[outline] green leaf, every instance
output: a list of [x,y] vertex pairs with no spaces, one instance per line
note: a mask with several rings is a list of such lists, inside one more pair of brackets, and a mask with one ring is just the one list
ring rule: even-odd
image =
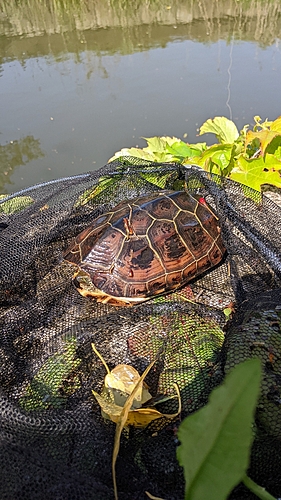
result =
[[270,143],[267,147],[266,150],[266,154],[268,154],[268,153],[273,155],[277,158],[275,159],[281,160],[281,135],[277,135]]
[[227,318],[230,318],[233,312],[233,309],[229,307],[228,307],[224,309],[223,312]]
[[[281,160],[281,145],[277,147],[276,148],[274,152],[274,155],[276,159]],[[271,144],[270,145],[271,147],[274,142],[273,140]],[[270,152],[269,149],[268,152]]]
[[239,157],[233,169],[230,174],[231,179],[246,185],[258,191],[261,191],[261,185],[266,184],[270,184],[281,188],[281,176],[280,178],[281,162],[274,155],[266,154],[265,158],[261,157],[248,160],[242,156]]
[[132,147],[134,148],[124,148],[114,154],[108,161],[109,162],[113,161],[121,157],[129,156],[139,158],[145,159],[151,161],[155,161],[153,153],[145,150],[145,149],[136,148]]
[[176,158],[183,160],[186,158],[193,158],[201,155],[201,149],[190,145],[182,141],[174,142],[170,147],[167,143],[166,148],[166,150],[170,153]]
[[182,142],[181,139],[178,138],[174,136],[170,137],[171,136],[162,136],[161,138],[165,141],[167,145],[171,146],[176,143],[180,143]]
[[177,142],[173,144],[170,147],[167,143],[166,147],[167,151],[176,157],[183,158],[189,157],[191,154],[191,149],[188,144],[181,141],[182,142]]
[[220,144],[218,145],[214,145],[207,148],[200,156],[196,158],[196,163],[200,166],[206,170],[211,171],[220,175],[224,172],[224,175],[229,168],[232,158],[233,145],[229,144]]
[[167,142],[165,137],[160,137],[157,136],[149,138],[142,137],[147,141],[148,147],[146,148],[144,148],[148,151],[155,153],[161,153],[165,152],[166,148],[166,144]]
[[117,159],[121,157],[129,156],[143,159],[155,162],[169,162],[174,161],[174,156],[168,151],[167,147],[176,142],[182,142],[175,137],[159,137],[155,136],[150,138],[142,138],[147,140],[148,146],[142,149],[138,148],[124,148],[114,154],[115,155],[108,160],[110,162]]
[[154,173],[141,173],[140,176],[152,184],[162,189],[164,189],[165,188],[168,181],[171,177],[171,173],[164,174],[158,173],[160,174]]
[[129,156],[151,161],[156,162],[168,162],[183,161],[187,158],[199,157],[202,152],[206,149],[206,143],[188,144],[175,137],[164,136],[160,137],[155,136],[150,138],[143,138],[148,142],[148,146],[142,149],[138,148],[124,148],[114,154],[115,155],[108,160],[110,162],[119,158]]
[[200,142],[193,144],[189,144],[189,147],[196,150],[200,151],[200,153],[204,152],[206,150],[207,146],[206,142]]
[[113,177],[101,177],[97,185],[88,189],[81,195],[79,197],[76,203],[75,202],[75,207],[76,207],[87,204],[88,203],[92,200],[98,201],[98,197],[106,190],[118,183],[120,182],[121,176],[115,176]]
[[49,357],[41,367],[26,388],[25,394],[21,397],[19,402],[22,408],[28,411],[32,411],[41,409],[54,408],[59,408],[65,404],[68,396],[75,392],[81,385],[78,374],[75,373],[82,360],[76,357],[77,342],[75,338],[71,338],[65,341],[64,349],[62,353],[57,353]]
[[170,154],[165,151],[163,152],[157,152],[153,153],[153,161],[156,162],[170,162],[174,161],[174,157]]
[[258,396],[261,376],[261,367],[259,359],[251,359],[237,366],[227,375],[223,384],[212,392],[208,404],[197,412],[185,419],[179,427],[178,437],[181,443],[177,451],[179,463],[183,466],[186,485],[185,500],[201,500],[207,498],[211,500],[225,500],[230,492],[243,478],[248,466],[251,445],[253,437],[252,432],[252,427],[254,412]]
[[[0,213],[2,212],[6,214],[10,214],[18,212],[31,205],[34,201],[30,196],[17,196],[5,202],[1,203],[0,204]],[[6,198],[6,195],[0,195],[0,201]]]
[[239,133],[236,126],[232,121],[225,117],[216,117],[213,119],[209,119],[205,122],[203,124],[200,128],[199,136],[207,133],[214,133],[220,143],[232,143],[236,141],[239,137]]

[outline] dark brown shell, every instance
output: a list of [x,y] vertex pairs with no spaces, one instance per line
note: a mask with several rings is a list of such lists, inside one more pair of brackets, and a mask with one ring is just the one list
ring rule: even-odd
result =
[[179,287],[220,262],[225,252],[221,237],[217,218],[202,197],[192,196],[184,191],[163,191],[120,204],[111,211],[96,218],[90,226],[77,236],[73,245],[69,248],[64,257],[69,262],[78,266],[76,285],[82,295],[91,295],[101,301],[112,303],[127,303],[140,302],[159,294]]

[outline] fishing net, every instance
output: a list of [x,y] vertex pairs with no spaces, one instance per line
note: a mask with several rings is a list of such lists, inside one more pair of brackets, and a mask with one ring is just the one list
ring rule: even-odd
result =
[[[115,424],[101,413],[101,409],[92,392],[101,393],[106,372],[103,364],[92,348],[92,343],[111,369],[120,364],[131,365],[141,374],[152,360],[157,360],[145,379],[150,393],[156,399],[156,409],[166,415],[177,414],[179,401],[174,396],[174,383],[178,384],[182,408],[181,416],[173,419],[158,418],[142,428],[132,426],[122,434],[116,469],[118,492],[120,500],[147,499],[145,491],[169,500],[181,500],[184,496],[183,472],[176,459],[177,429],[181,419],[206,404],[210,393],[233,366],[246,359],[259,356],[263,366],[263,380],[257,409],[249,475],[273,495],[281,497],[281,406],[281,354],[280,349],[281,301],[281,208],[269,198],[238,184],[195,168],[174,164],[156,164],[127,158],[110,163],[98,171],[45,183],[0,199],[0,233],[1,255],[0,280],[0,420],[1,453],[0,458],[0,499],[110,500],[114,498],[111,469]],[[219,217],[222,237],[228,252],[221,264],[179,290],[132,307],[113,307],[81,296],[73,285],[74,268],[61,257],[75,236],[97,216],[113,208],[121,201],[165,189],[182,189],[184,185],[191,192],[202,195]],[[256,498],[240,485],[231,493],[231,498]],[[231,321],[224,311],[230,311]]]

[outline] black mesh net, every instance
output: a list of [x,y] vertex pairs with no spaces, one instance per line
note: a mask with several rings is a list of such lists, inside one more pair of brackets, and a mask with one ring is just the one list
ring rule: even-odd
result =
[[[161,350],[161,354],[146,379],[151,396],[171,395],[174,382],[179,386],[182,405],[182,418],[204,405],[212,389],[222,381],[225,373],[240,361],[257,356],[262,360],[264,372],[261,393],[256,413],[255,434],[249,475],[276,496],[281,496],[281,360],[280,342],[281,308],[280,280],[281,276],[281,208],[267,197],[238,184],[203,172],[199,168],[170,164],[155,164],[126,158],[112,163],[99,171],[38,185],[0,200],[0,238],[1,244],[0,299],[1,338],[0,345],[0,414],[1,420],[0,499],[109,500],[113,498],[111,466],[115,424],[104,418],[91,390],[101,392],[106,370],[90,346],[93,342],[111,369],[122,362],[133,366],[141,373]],[[96,217],[121,201],[164,189],[177,189],[184,185],[189,191],[202,194],[218,215],[227,255],[219,266],[177,291],[131,307],[115,307],[82,297],[72,284],[73,267],[61,258],[72,239]],[[122,437],[116,469],[119,499],[146,499],[146,490],[167,500],[184,498],[183,473],[176,460],[178,418],[172,421],[158,419],[142,429],[132,427]],[[177,413],[177,398],[165,398],[156,408],[166,414]],[[230,498],[256,498],[239,485]],[[229,322],[224,312],[225,308],[232,309],[233,321]]]

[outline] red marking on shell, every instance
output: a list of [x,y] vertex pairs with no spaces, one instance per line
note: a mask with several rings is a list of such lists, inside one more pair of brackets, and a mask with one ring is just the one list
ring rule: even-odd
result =
[[206,205],[206,201],[204,197],[200,197],[198,201],[199,201],[200,204]]

